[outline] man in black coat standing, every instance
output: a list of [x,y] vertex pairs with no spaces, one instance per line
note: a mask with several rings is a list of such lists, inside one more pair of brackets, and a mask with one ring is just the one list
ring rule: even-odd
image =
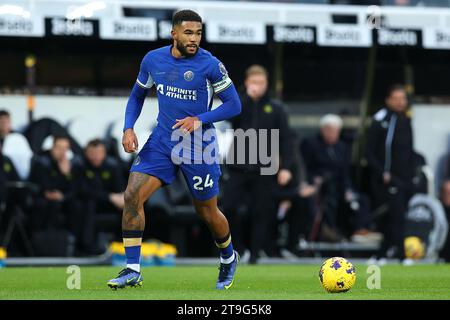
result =
[[[235,157],[242,157],[245,152],[245,163],[237,163],[236,158],[231,161],[227,160],[228,178],[225,185],[223,202],[224,210],[229,215],[230,223],[235,231],[234,236],[237,250],[242,252],[244,248],[244,234],[249,234],[242,229],[242,222],[238,215],[239,206],[247,200],[250,217],[250,231],[249,247],[251,255],[249,263],[256,263],[262,249],[273,250],[275,244],[274,233],[270,226],[274,226],[276,221],[277,202],[274,193],[274,187],[278,184],[282,186],[287,184],[292,177],[291,173],[288,169],[291,165],[292,159],[291,155],[292,149],[287,117],[282,105],[271,98],[268,92],[268,73],[264,67],[257,65],[247,68],[245,82],[245,92],[241,95],[242,109],[241,114],[231,120],[233,129],[241,129],[245,132],[255,131],[258,141],[249,141],[252,139],[246,139],[244,151],[238,147],[235,139],[231,147]],[[272,160],[279,161],[279,169],[276,174],[266,175],[260,170],[264,166],[258,158],[257,164],[249,160],[253,157],[255,160],[257,151],[261,151],[261,145],[265,146],[270,153],[272,149],[270,133],[274,129],[279,130],[279,155],[271,155]],[[268,133],[266,141],[259,134],[261,129],[267,129]]]
[[410,117],[408,113],[408,100],[404,85],[394,85],[388,91],[385,101],[385,106],[374,115],[368,134],[366,154],[371,174],[371,192],[375,206],[387,205],[386,225],[384,227],[385,238],[379,257],[384,256],[403,259],[404,255],[403,243],[405,218],[408,207],[408,203],[414,193],[413,179],[415,174],[415,159],[413,145],[413,135]]

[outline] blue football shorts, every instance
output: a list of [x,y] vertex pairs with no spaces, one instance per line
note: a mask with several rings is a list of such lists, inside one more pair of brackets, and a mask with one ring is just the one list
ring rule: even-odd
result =
[[154,130],[134,161],[129,172],[138,172],[150,175],[155,177],[162,181],[163,185],[168,185],[172,183],[176,176],[180,168],[193,198],[202,201],[210,199],[219,194],[219,180],[221,175],[221,171],[219,163],[206,163],[203,161],[200,163],[174,163],[171,158],[172,148],[169,140],[170,136],[161,133],[157,130]]

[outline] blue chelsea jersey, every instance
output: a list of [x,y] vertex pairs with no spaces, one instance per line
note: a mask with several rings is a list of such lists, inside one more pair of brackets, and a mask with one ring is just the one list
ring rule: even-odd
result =
[[154,85],[156,87],[159,111],[157,119],[158,123],[157,127],[167,133],[172,133],[172,126],[176,123],[176,119],[182,119],[189,116],[197,116],[211,109],[213,94],[222,92],[231,86],[232,82],[228,75],[226,68],[219,60],[206,50],[199,48],[197,53],[193,57],[181,58],[176,58],[172,55],[171,50],[172,46],[166,46],[161,48],[148,52],[142,60],[140,71],[137,80],[137,84],[144,88],[150,88]]

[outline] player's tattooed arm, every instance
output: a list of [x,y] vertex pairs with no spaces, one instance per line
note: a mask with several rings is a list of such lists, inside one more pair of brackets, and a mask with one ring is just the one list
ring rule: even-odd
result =
[[151,177],[148,175],[136,172],[132,172],[130,175],[128,184],[127,189],[125,193],[125,204],[123,212],[122,221],[122,226],[123,230],[144,230],[145,222],[145,216],[144,212],[143,203],[146,199],[141,199],[142,190],[144,186]]

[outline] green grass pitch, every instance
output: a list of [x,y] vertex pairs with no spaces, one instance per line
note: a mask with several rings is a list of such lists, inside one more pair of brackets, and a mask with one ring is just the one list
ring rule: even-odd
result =
[[366,285],[367,275],[367,265],[357,265],[357,280],[355,286],[348,293],[336,294],[326,293],[320,284],[318,277],[319,266],[303,265],[261,265],[253,266],[243,265],[238,268],[235,285],[229,291],[218,291],[214,289],[218,269],[212,266],[143,267],[144,285],[139,288],[129,288],[113,291],[107,287],[106,282],[117,274],[119,267],[81,267],[81,290],[67,288],[66,282],[69,275],[64,267],[28,267],[16,268],[8,267],[0,269],[0,299],[182,299],[204,299],[211,300],[234,299],[280,299],[284,300],[301,299],[450,299],[450,265],[421,265],[411,266],[389,265],[381,268],[381,289],[369,290]]

